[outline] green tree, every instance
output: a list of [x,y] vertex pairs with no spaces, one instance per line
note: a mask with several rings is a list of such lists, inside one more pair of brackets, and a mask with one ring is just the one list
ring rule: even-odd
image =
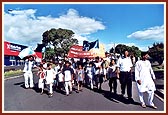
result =
[[130,49],[129,50],[130,54],[135,56],[136,57],[140,57],[141,56],[141,52],[138,47],[132,46],[128,48]]
[[46,45],[44,46],[48,46],[53,45],[54,47],[54,52],[53,56],[65,56],[65,54],[67,54],[71,46],[78,43],[78,40],[74,38],[73,39],[74,32],[71,30],[59,28],[59,29],[52,28],[52,29],[45,31],[42,36],[43,36],[42,43]]
[[128,50],[128,46],[122,44],[118,44],[115,48],[115,52],[120,54],[124,54],[122,53],[126,50]]
[[46,54],[45,53],[46,59],[50,60],[54,58],[54,55],[52,54],[55,54],[54,49],[50,47],[47,47],[45,52]]
[[136,57],[140,57],[141,53],[141,52],[138,47],[133,46],[129,47],[131,46],[127,46],[123,44],[118,44],[115,48],[115,52],[120,54],[124,54],[124,51],[127,50],[129,51],[130,55],[134,55]]
[[157,61],[159,64],[163,64],[162,63],[164,59],[164,44],[162,43],[154,43],[152,47],[150,48],[149,46],[149,51],[148,49],[149,54],[153,61]]

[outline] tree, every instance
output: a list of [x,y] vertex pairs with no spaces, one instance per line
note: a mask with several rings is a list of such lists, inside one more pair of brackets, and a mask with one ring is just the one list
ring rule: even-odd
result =
[[74,38],[73,39],[74,32],[72,30],[64,29],[61,28],[57,29],[52,28],[52,29],[45,31],[42,36],[43,36],[42,43],[46,45],[44,46],[48,46],[53,45],[54,47],[54,53],[56,53],[52,55],[56,56],[65,56],[65,54],[67,54],[71,46],[78,43],[78,40]]
[[115,52],[120,54],[124,54],[122,53],[126,50],[128,50],[128,46],[122,44],[118,44],[115,48]]
[[53,48],[49,47],[47,47],[45,53],[46,51],[46,58],[49,60],[54,59],[54,55],[53,54],[55,53]]
[[130,53],[130,54],[135,56],[136,57],[140,57],[141,56],[141,52],[138,47],[132,46],[128,48],[130,49],[128,50]]
[[130,55],[134,55],[136,57],[140,57],[141,53],[141,52],[138,47],[133,46],[129,47],[131,46],[127,46],[123,44],[118,44],[115,48],[115,52],[120,54],[124,54],[124,51],[127,50],[129,51]]
[[153,61],[157,61],[159,64],[163,64],[162,63],[164,59],[164,44],[162,43],[154,43],[152,47],[150,48],[149,46],[149,51],[148,49],[149,54]]

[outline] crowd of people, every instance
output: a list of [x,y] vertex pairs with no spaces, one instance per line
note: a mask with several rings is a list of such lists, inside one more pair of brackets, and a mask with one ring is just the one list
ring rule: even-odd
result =
[[[25,88],[33,88],[34,86],[33,81],[33,77],[32,68],[37,66],[38,70],[37,76],[39,77],[38,86],[38,87],[41,91],[41,95],[42,94],[44,93],[44,89],[47,88],[48,93],[47,93],[49,97],[53,97],[53,90],[54,88],[65,92],[65,95],[69,96],[72,92],[73,90],[73,86],[76,85],[77,86],[76,93],[82,92],[83,90],[83,86],[90,88],[91,90],[95,89],[98,91],[102,91],[102,83],[107,82],[108,82],[109,86],[109,92],[112,93],[112,92],[117,95],[120,92],[117,92],[117,78],[120,82],[121,94],[124,98],[126,87],[127,89],[127,93],[128,99],[130,102],[134,101],[132,97],[132,75],[131,75],[133,64],[128,51],[124,51],[124,56],[117,58],[107,58],[109,57],[104,58],[96,57],[93,59],[81,59],[77,61],[72,58],[71,59],[65,58],[63,61],[57,60],[47,62],[44,58],[41,63],[37,65],[36,66],[33,60],[33,56],[29,56],[29,57],[25,63],[24,72],[25,84]],[[157,108],[154,104],[153,102],[154,92],[156,90],[155,85],[153,79],[155,79],[155,76],[150,63],[147,59],[148,55],[147,53],[142,53],[141,58],[142,56],[142,60],[138,60],[135,65],[135,80],[137,83],[139,97],[141,104],[141,106],[145,108],[146,106],[143,97],[143,92],[147,92],[149,94],[148,97],[148,104],[152,107],[156,109]],[[28,79],[30,79],[30,83],[29,84]]]

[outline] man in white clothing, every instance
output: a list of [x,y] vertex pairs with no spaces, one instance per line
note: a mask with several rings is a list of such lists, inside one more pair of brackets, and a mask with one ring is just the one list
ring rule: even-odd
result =
[[25,65],[23,70],[24,74],[25,86],[25,88],[29,88],[29,82],[28,82],[30,79],[30,88],[33,88],[34,86],[33,81],[33,77],[32,68],[35,67],[35,63],[33,57],[34,56],[29,56],[27,61],[25,61]]
[[141,106],[144,108],[146,107],[143,97],[143,93],[146,92],[148,93],[148,102],[149,106],[150,106],[155,109],[158,108],[154,105],[153,101],[154,95],[154,91],[156,90],[154,81],[155,77],[155,75],[152,69],[151,64],[148,60],[147,61],[148,56],[147,52],[142,52],[141,54],[142,60],[137,61],[135,67],[135,79],[137,83],[138,92],[140,101],[141,102]]

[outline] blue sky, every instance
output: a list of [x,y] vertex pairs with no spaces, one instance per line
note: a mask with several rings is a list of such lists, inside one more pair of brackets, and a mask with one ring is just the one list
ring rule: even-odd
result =
[[149,45],[150,47],[155,42],[164,42],[164,7],[165,7],[163,3],[151,4],[131,4],[119,3],[115,4],[111,2],[107,4],[103,3],[86,4],[82,3],[78,4],[74,3],[60,4],[56,3],[48,4],[32,3],[12,4],[8,3],[4,4],[4,40],[11,42],[25,45],[34,46],[34,48],[37,43],[41,43],[42,37],[43,32],[52,28],[61,28],[70,29],[75,32],[75,38],[79,39],[79,43],[81,46],[84,40],[93,41],[99,39],[100,43],[103,43],[107,51],[115,45],[119,44],[123,44],[131,46],[133,45],[138,47],[142,50],[147,50]]

